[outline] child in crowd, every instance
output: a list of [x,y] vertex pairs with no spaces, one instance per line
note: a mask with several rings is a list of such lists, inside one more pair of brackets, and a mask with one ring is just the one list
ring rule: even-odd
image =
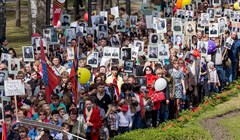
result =
[[209,91],[211,95],[213,92],[218,92],[219,90],[218,91],[218,87],[220,84],[219,79],[216,68],[215,69],[214,64],[213,62],[209,62],[208,65],[208,77]]
[[117,126],[118,130],[119,135],[120,134],[125,134],[123,133],[127,132],[131,129],[132,125],[132,120],[131,116],[128,112],[128,106],[129,105],[126,104],[122,105],[121,110],[122,111],[118,113],[118,128]]
[[109,131],[110,137],[113,137],[117,135],[118,120],[117,108],[116,104],[112,104],[111,112],[109,114],[107,118],[107,124],[109,128]]

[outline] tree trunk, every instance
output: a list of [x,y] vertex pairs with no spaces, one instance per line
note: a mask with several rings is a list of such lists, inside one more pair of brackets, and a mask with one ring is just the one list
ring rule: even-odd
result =
[[21,0],[16,0],[16,27],[21,27]]
[[36,26],[36,32],[40,34],[42,34],[43,30],[46,26],[46,0],[37,0],[37,11]]
[[131,15],[131,0],[126,0],[126,13],[129,15]]
[[28,30],[29,34],[29,38],[30,40],[33,33],[33,30],[32,17],[31,2],[31,0],[28,0],[28,12],[29,10],[28,15]]
[[91,27],[92,27],[91,23],[92,25],[91,21],[92,9],[92,0],[88,0],[88,26]]
[[46,0],[46,25],[50,25],[50,19],[51,11],[50,13],[51,5],[51,0]]
[[74,0],[74,14],[75,18],[80,14],[79,1],[80,0]]
[[5,0],[0,0],[0,38],[7,36],[6,35],[6,10],[5,7],[6,9],[5,4]]

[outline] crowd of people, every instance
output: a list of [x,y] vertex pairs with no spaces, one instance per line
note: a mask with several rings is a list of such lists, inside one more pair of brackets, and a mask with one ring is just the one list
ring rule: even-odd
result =
[[[193,1],[191,5],[180,9],[175,9],[172,2],[161,2],[159,14],[149,15],[139,12],[133,15],[128,15],[123,7],[119,8],[119,17],[108,12],[101,22],[96,17],[89,29],[81,16],[77,16],[70,24],[63,22],[62,26],[55,27],[51,32],[58,32],[58,42],[53,45],[50,38],[45,43],[33,41],[33,51],[30,47],[23,49],[25,57],[18,56],[14,48],[10,48],[5,37],[1,38],[0,43],[1,61],[0,70],[13,72],[11,60],[19,59],[20,63],[16,73],[1,73],[1,88],[4,80],[22,80],[25,90],[25,95],[17,96],[17,109],[13,97],[7,102],[2,99],[4,120],[7,132],[7,140],[43,140],[52,139],[63,140],[78,139],[77,136],[91,140],[101,139],[106,140],[117,135],[136,129],[155,127],[168,120],[177,118],[182,110],[197,107],[205,98],[223,91],[228,84],[237,79],[239,68],[239,52],[240,44],[238,26],[232,26],[239,14],[230,3],[227,7],[223,4],[215,6],[203,0],[199,2]],[[48,96],[45,92],[46,84],[43,79],[42,56],[40,48],[44,46],[44,57],[56,76],[61,80],[51,94],[50,102],[46,101]],[[77,89],[70,78],[70,72],[74,64],[76,73],[78,69],[86,68],[91,72],[91,76],[87,83],[81,84],[76,77]],[[43,126],[25,125],[21,123],[20,119],[26,119],[58,126],[61,127],[60,131],[48,129]],[[156,90],[155,82],[159,79],[164,79],[168,84],[160,91]],[[70,38],[66,30],[76,32]],[[4,86],[0,92],[4,97]],[[213,13],[220,9],[219,15]],[[209,14],[213,14],[211,19],[209,18]],[[78,91],[75,97],[74,90]],[[152,22],[148,21],[150,15]],[[215,29],[212,25],[219,27]],[[173,18],[177,18],[176,23]],[[4,58],[10,55],[8,59]]]

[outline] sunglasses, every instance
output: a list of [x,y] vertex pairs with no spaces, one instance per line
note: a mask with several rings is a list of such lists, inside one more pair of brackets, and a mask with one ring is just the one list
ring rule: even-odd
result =
[[41,116],[46,115],[41,113],[38,115]]

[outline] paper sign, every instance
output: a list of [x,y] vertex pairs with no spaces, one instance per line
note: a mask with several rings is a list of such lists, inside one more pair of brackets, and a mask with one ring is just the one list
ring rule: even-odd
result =
[[5,96],[12,96],[21,95],[25,95],[25,91],[24,84],[22,84],[21,80],[6,80],[8,81],[4,81]]
[[115,16],[115,19],[119,17],[119,10],[117,6],[116,7],[112,7],[111,10],[111,14]]

